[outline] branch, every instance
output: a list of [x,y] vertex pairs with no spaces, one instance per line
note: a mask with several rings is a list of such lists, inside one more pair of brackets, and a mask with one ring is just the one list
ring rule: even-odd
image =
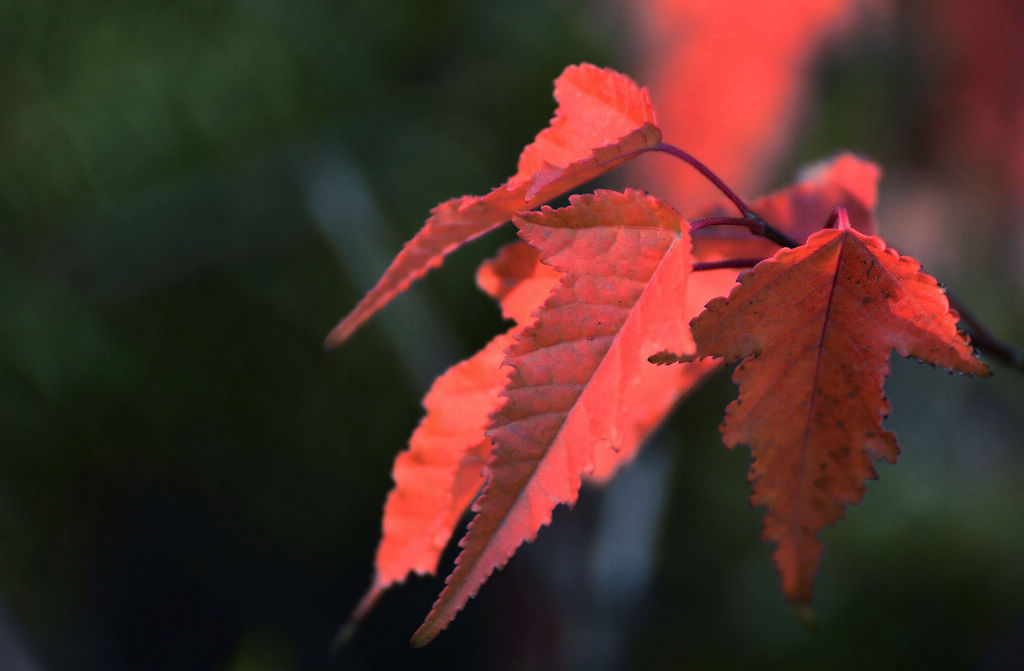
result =
[[744,268],[751,268],[765,259],[761,258],[739,258],[737,259],[729,259],[717,261],[703,262],[695,262],[692,266],[691,272],[696,272],[721,269]]
[[[797,247],[801,244],[792,238],[771,226],[759,215],[709,168],[703,163],[687,152],[673,145],[662,142],[644,151],[658,151],[668,154],[685,162],[695,169],[710,182],[735,205],[742,215],[742,219],[749,223],[744,224],[752,234],[767,238],[782,247]],[[728,223],[735,223],[734,219]]]
[[662,152],[673,156],[687,163],[699,172],[736,206],[744,217],[758,217],[743,200],[712,171],[704,164],[687,152],[672,145],[663,142],[650,148],[650,150]]
[[967,331],[971,338],[972,344],[978,349],[986,353],[1003,364],[1020,372],[1024,372],[1024,353],[1020,348],[1002,341],[989,331],[966,305],[957,298],[947,289],[946,294],[952,309],[956,310],[963,324],[967,326]]
[[740,226],[746,228],[754,235],[767,238],[781,247],[791,248],[801,246],[799,242],[771,226],[755,213],[751,212],[750,214],[741,218],[735,217],[712,217],[698,220],[691,223],[690,232],[693,233],[707,227],[719,225]]

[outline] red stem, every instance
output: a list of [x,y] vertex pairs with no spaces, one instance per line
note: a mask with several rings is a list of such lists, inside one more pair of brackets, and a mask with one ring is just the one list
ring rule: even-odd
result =
[[707,179],[735,205],[744,217],[750,217],[759,218],[741,198],[704,164],[687,152],[673,145],[662,142],[650,148],[650,150],[662,152],[673,156],[687,163],[699,172]]
[[[750,223],[743,224],[752,234],[764,237],[783,247],[798,247],[800,243],[771,226],[762,218],[709,168],[700,161],[687,152],[670,144],[662,142],[648,150],[658,151],[671,155],[687,163],[708,180],[737,207],[743,218]],[[734,225],[739,225],[736,220],[723,219],[720,223]],[[706,225],[715,225],[709,222]]]
[[799,242],[771,226],[755,213],[742,218],[730,217],[712,217],[691,222],[690,232],[693,233],[707,227],[721,225],[741,226],[746,228],[754,235],[767,238],[781,247],[791,248],[800,246]]
[[692,272],[696,272],[721,269],[746,268],[753,267],[765,259],[761,258],[739,258],[737,259],[729,259],[717,261],[703,262],[695,262],[692,267]]
[[1024,372],[1024,353],[1018,348],[1000,340],[990,332],[968,308],[947,289],[946,294],[951,308],[958,313],[963,324],[967,326],[967,331],[971,338],[972,344],[978,349],[987,353],[1011,368]]
[[[683,161],[699,172],[736,206],[742,217],[712,217],[692,222],[689,230],[692,234],[704,228],[718,225],[741,226],[747,228],[752,234],[767,238],[782,247],[797,248],[801,243],[771,226],[728,186],[708,167],[689,153],[673,145],[663,142],[642,151],[660,151]],[[950,304],[960,315],[963,322],[968,328],[974,345],[1014,369],[1024,371],[1024,351],[999,340],[957,299],[947,292]],[[746,268],[757,264],[763,259],[733,259],[719,261],[693,263],[693,272],[726,268]],[[836,227],[843,212],[838,207],[833,210],[824,226],[825,230]]]
[[711,217],[695,221],[690,223],[690,234],[694,233],[702,229],[713,226],[739,226],[747,228],[753,235],[761,235],[763,231],[761,226],[751,219],[735,217]]

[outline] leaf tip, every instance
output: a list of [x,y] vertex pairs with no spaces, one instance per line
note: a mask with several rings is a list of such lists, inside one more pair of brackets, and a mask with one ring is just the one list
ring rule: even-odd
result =
[[353,638],[358,625],[357,622],[350,620],[341,626],[333,638],[329,646],[329,651],[331,655],[337,655]]
[[689,363],[695,361],[698,355],[694,354],[676,354],[667,350],[662,350],[648,357],[648,362],[657,365],[668,365],[680,363]]
[[340,627],[330,643],[329,649],[332,654],[336,654],[352,640],[360,624],[369,612],[378,602],[388,585],[381,583],[379,577],[375,577],[374,581],[344,624]]
[[328,334],[325,338],[323,345],[324,349],[328,351],[337,347],[343,343],[351,334],[351,329],[346,327],[346,319],[336,325]]
[[432,627],[428,628],[426,621],[414,633],[410,640],[410,643],[413,648],[419,649],[424,647],[434,639],[440,632],[440,630]]
[[805,630],[814,631],[818,629],[818,622],[813,607],[810,603],[805,603],[802,602],[790,604],[793,614],[799,623]]

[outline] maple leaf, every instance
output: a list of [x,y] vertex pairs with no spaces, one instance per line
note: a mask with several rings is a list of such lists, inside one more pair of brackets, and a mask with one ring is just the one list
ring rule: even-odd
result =
[[684,296],[690,265],[690,240],[680,216],[659,200],[636,191],[597,193],[570,197],[570,207],[518,215],[514,220],[521,237],[539,251],[541,260],[564,273],[556,289],[507,353],[505,364],[511,371],[504,405],[492,418],[487,434],[494,444],[487,485],[473,507],[477,513],[460,545],[463,549],[439,599],[412,641],[422,646],[444,629],[495,569],[502,567],[521,544],[533,540],[541,527],[549,523],[555,505],[575,503],[583,475],[609,474],[671,408],[682,372],[647,365],[648,353],[690,339],[686,322],[679,311],[665,308]]
[[356,306],[326,337],[328,347],[340,344],[371,316],[428,271],[439,266],[445,256],[463,244],[506,222],[518,211],[529,210],[594,178],[660,142],[661,136],[647,92],[623,74],[588,64],[567,67],[555,82],[554,95],[559,105],[549,127],[541,131],[520,156],[517,172],[505,183],[484,196],[465,196],[449,200],[436,206],[423,228],[406,244],[375,285]]
[[477,354],[449,369],[436,380],[422,402],[427,412],[410,439],[410,447],[397,456],[393,470],[395,485],[386,501],[372,584],[337,637],[338,642],[345,640],[388,587],[405,580],[410,573],[433,574],[457,523],[482,485],[484,466],[490,457],[491,443],[484,433],[489,417],[500,405],[500,394],[509,374],[500,367],[506,350],[556,284],[561,273],[538,262],[538,253],[523,242],[506,245],[495,258],[482,264],[477,279],[480,288],[499,301],[504,316],[518,323],[508,332],[495,337]]
[[767,508],[763,537],[775,545],[773,557],[787,600],[804,605],[811,601],[813,582],[823,548],[817,532],[843,516],[845,507],[863,499],[865,480],[877,477],[871,458],[895,463],[899,451],[894,435],[880,426],[890,407],[882,392],[890,351],[968,374],[989,375],[987,367],[974,357],[967,338],[955,330],[958,318],[935,279],[921,272],[919,263],[888,248],[882,239],[857,233],[841,210],[837,229],[821,230],[796,249],[785,249],[741,275],[740,283],[727,298],[714,299],[692,325],[698,356],[721,356],[727,361],[743,360],[732,376],[740,389],[739,398],[728,407],[721,429],[725,446],[750,445],[753,459],[749,479],[754,484],[750,503]]
[[[873,234],[878,231],[874,215],[880,170],[876,164],[849,153],[842,153],[804,170],[802,179],[795,184],[753,201],[750,207],[782,232],[798,241],[803,241],[820,227],[834,207],[841,206],[848,210],[852,226],[864,233]],[[769,257],[779,250],[774,242],[734,227],[700,229],[692,236],[694,261],[713,262],[732,259]],[[688,283],[687,293],[680,306],[686,321],[695,318],[712,298],[727,295],[736,283],[736,269],[722,269],[691,274]],[[681,377],[677,394],[681,398],[721,365],[720,361],[705,359],[681,363],[687,373]],[[692,217],[696,219],[724,214],[718,206]],[[681,342],[677,351],[688,351],[687,346]]]

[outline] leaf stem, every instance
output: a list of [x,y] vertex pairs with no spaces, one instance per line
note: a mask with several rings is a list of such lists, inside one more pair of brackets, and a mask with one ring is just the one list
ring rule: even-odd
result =
[[671,155],[687,163],[696,170],[709,181],[736,206],[744,217],[758,217],[745,202],[708,167],[689,153],[673,145],[663,142],[650,148],[650,150],[657,151]]
[[801,246],[799,242],[771,226],[755,213],[742,217],[710,217],[692,222],[689,231],[693,233],[707,227],[719,225],[736,226],[741,226],[746,228],[754,235],[767,238],[782,247],[791,248]]
[[[687,152],[673,145],[663,142],[647,149],[668,154],[683,161],[696,170],[710,182],[727,198],[736,206],[746,223],[744,224],[752,234],[764,237],[783,247],[798,247],[800,243],[771,226],[759,215],[719,177],[706,165]],[[724,217],[720,223],[738,224],[737,220],[726,221]],[[705,225],[714,225],[710,223]]]
[[717,261],[703,262],[695,262],[692,267],[691,272],[696,272],[721,269],[744,268],[749,268],[754,266],[764,260],[763,258],[740,258],[736,259],[729,259]]
[[800,242],[771,226],[762,220],[765,228],[763,236],[779,245],[780,247],[793,248],[801,246]]
[[1002,341],[989,331],[965,304],[957,298],[947,289],[946,294],[951,308],[959,314],[961,320],[967,327],[967,331],[971,338],[972,344],[978,349],[988,354],[1005,365],[1020,372],[1024,372],[1024,353],[1020,348]]
[[711,217],[690,222],[690,234],[694,233],[702,229],[713,226],[739,226],[747,228],[753,235],[760,235],[762,231],[761,227],[753,220],[743,217]]

